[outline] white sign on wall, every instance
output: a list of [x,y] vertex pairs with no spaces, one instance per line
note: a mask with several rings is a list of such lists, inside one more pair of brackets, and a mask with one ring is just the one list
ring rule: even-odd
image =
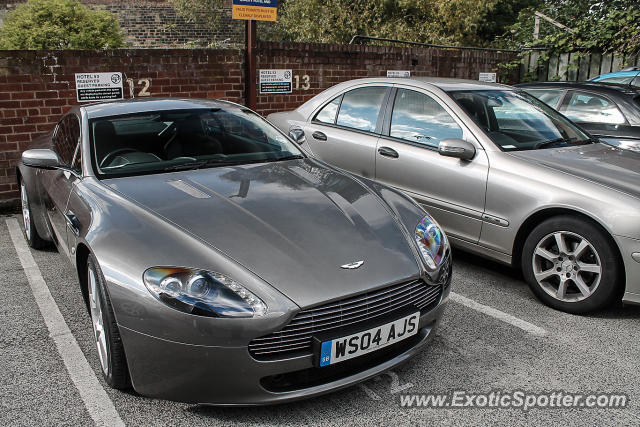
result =
[[387,77],[400,78],[406,78],[410,77],[410,71],[408,70],[387,70]]
[[259,72],[259,93],[262,94],[288,93],[292,93],[292,70],[288,69],[261,69]]
[[122,73],[118,72],[108,72],[106,73],[76,73],[75,78],[77,98],[77,102],[99,101],[119,99],[123,99],[123,84]]
[[479,73],[479,81],[485,82],[496,83],[497,81],[497,77],[496,73],[491,73],[487,72],[485,73]]

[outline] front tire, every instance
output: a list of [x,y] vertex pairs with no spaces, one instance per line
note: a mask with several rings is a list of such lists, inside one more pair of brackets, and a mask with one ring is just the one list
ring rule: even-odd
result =
[[89,310],[91,317],[97,351],[104,378],[109,386],[116,389],[128,389],[131,385],[124,349],[109,297],[106,288],[103,276],[93,255],[89,254],[87,261],[87,277]]
[[622,274],[618,254],[609,236],[597,226],[587,221],[569,216],[557,216],[544,221],[532,230],[523,247],[522,256],[522,270],[525,278],[533,292],[542,302],[555,309],[576,314],[585,313],[602,309],[612,304],[619,296],[620,285]]
[[44,248],[48,243],[40,237],[36,228],[33,217],[33,213],[27,189],[25,184],[21,179],[20,183],[21,201],[21,208],[23,220],[24,231],[25,239],[30,247],[36,249]]

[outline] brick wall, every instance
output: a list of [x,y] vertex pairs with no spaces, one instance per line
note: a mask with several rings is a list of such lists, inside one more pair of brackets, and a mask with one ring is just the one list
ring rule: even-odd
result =
[[[499,82],[516,83],[518,76],[518,71],[508,73],[498,70],[498,64],[510,62],[514,57],[514,53],[476,50],[383,46],[260,42],[258,48],[258,69],[291,69],[294,77],[294,92],[290,95],[258,95],[257,110],[264,115],[277,111],[295,108],[323,90],[343,81],[357,78],[386,76],[387,70],[410,70],[412,76],[431,76],[463,78],[477,80],[480,72],[499,72]],[[309,80],[309,89],[305,90],[303,80],[306,75]],[[300,87],[296,90],[296,76]]]
[[[15,165],[31,139],[40,134],[51,131],[63,113],[76,103],[75,82],[74,73],[120,71],[134,83],[134,93],[138,94],[146,83],[143,79],[148,79],[150,85],[147,91],[153,96],[171,96],[225,99],[242,103],[244,91],[244,54],[241,50],[185,49],[133,49],[129,50],[94,51],[0,51],[0,206],[14,203],[18,196],[15,175]],[[125,97],[129,97],[129,83],[124,82]]]
[[[61,115],[76,103],[74,73],[119,71],[125,73],[125,97],[130,97],[129,82],[133,83],[134,94],[139,94],[148,81],[150,96],[175,96],[225,99],[241,103],[245,101],[245,53],[240,49],[123,49],[102,51],[0,51],[0,206],[16,203],[18,195],[15,179],[15,166],[22,152],[33,137],[51,130]],[[293,69],[294,86],[292,94],[258,95],[257,111],[262,114],[294,108],[326,88],[343,81],[361,77],[386,75],[386,70],[410,70],[413,76],[455,77],[477,79],[478,73],[496,71],[499,63],[508,62],[512,57],[506,53],[479,51],[386,47],[382,46],[334,45],[295,43],[290,44],[260,42],[258,48],[258,69],[276,68]],[[499,74],[499,82],[516,82],[517,70],[514,75]]]

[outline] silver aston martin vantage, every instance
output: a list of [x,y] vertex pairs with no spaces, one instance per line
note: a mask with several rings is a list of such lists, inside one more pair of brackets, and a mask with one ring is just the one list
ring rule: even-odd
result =
[[264,404],[294,400],[342,388],[375,375],[412,357],[433,335],[449,293],[451,258],[447,238],[436,222],[412,200],[391,188],[334,168],[302,152],[287,137],[249,109],[228,102],[204,100],[148,99],[78,106],[65,115],[52,133],[35,140],[17,169],[26,239],[36,249],[52,241],[77,269],[78,282],[92,320],[97,352],[107,384],[120,390],[131,386],[143,395],[193,403],[228,405]]

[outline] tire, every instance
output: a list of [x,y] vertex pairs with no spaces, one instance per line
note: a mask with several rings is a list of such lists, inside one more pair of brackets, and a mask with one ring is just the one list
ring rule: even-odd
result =
[[522,269],[524,277],[534,294],[543,302],[554,309],[575,314],[580,314],[603,309],[610,305],[620,297],[621,284],[623,268],[618,253],[610,236],[599,227],[589,221],[570,216],[556,216],[543,222],[533,229],[524,244],[522,254]]
[[98,356],[104,379],[109,386],[115,389],[129,389],[131,385],[124,349],[108,294],[103,276],[97,262],[92,254],[89,254],[87,261],[87,289],[89,312],[91,317]]
[[25,184],[21,179],[20,183],[21,201],[21,208],[23,220],[23,230],[25,239],[30,247],[36,249],[40,249],[47,246],[47,242],[39,236],[33,218],[33,214],[27,189]]

